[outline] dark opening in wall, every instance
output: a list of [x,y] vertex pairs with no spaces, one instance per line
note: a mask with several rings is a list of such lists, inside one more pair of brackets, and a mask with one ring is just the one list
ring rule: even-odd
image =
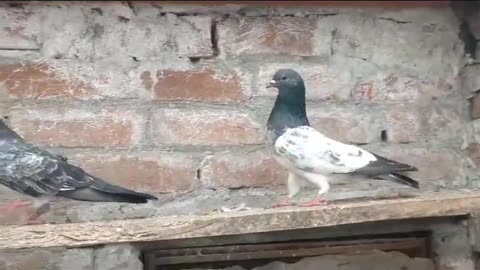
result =
[[388,135],[387,130],[382,130],[381,133],[381,141],[383,142],[387,142],[388,140]]
[[160,249],[145,251],[144,256],[144,269],[149,270],[222,269],[237,266],[247,269],[252,269],[276,261],[287,263],[295,263],[307,257],[315,257],[323,255],[336,255],[366,253],[376,251],[382,251],[387,252],[398,251],[412,258],[431,258],[430,243],[430,232],[413,232],[412,233],[381,235],[368,235],[334,240],[330,239],[318,240],[318,239],[272,243],[214,246],[209,246],[190,248]]

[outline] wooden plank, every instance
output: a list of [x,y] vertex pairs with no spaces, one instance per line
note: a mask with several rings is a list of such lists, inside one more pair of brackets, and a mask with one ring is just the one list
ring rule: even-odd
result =
[[344,203],[337,203],[322,207],[302,208],[295,207],[222,213],[199,216],[175,216],[103,222],[94,222],[63,224],[50,224],[23,226],[6,226],[0,227],[0,249],[62,247],[81,247],[115,243],[136,242],[149,242],[154,241],[245,234],[311,228],[326,227],[347,224],[354,224],[377,221],[450,216],[462,216],[480,210],[480,192],[445,192],[419,195],[415,198],[382,200]]

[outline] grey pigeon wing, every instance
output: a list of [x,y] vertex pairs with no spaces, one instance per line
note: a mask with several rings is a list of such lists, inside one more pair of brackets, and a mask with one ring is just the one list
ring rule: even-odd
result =
[[32,196],[49,195],[54,195],[60,191],[66,191],[88,186],[92,184],[93,179],[86,174],[83,170],[67,163],[53,154],[28,144],[2,144],[0,147],[0,182],[5,185],[15,190]]

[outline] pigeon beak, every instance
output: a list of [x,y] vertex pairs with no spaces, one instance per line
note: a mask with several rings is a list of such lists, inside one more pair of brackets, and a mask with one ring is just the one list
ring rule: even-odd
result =
[[277,86],[277,82],[274,80],[272,80],[268,83],[267,88],[276,88]]

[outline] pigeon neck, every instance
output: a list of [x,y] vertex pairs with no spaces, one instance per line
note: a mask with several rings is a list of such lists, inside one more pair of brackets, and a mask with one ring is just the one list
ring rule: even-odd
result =
[[299,100],[298,96],[287,99],[285,95],[279,94],[276,100],[268,121],[268,125],[270,129],[274,129],[295,128],[295,127],[309,125],[309,123],[306,112],[305,98],[304,96]]

